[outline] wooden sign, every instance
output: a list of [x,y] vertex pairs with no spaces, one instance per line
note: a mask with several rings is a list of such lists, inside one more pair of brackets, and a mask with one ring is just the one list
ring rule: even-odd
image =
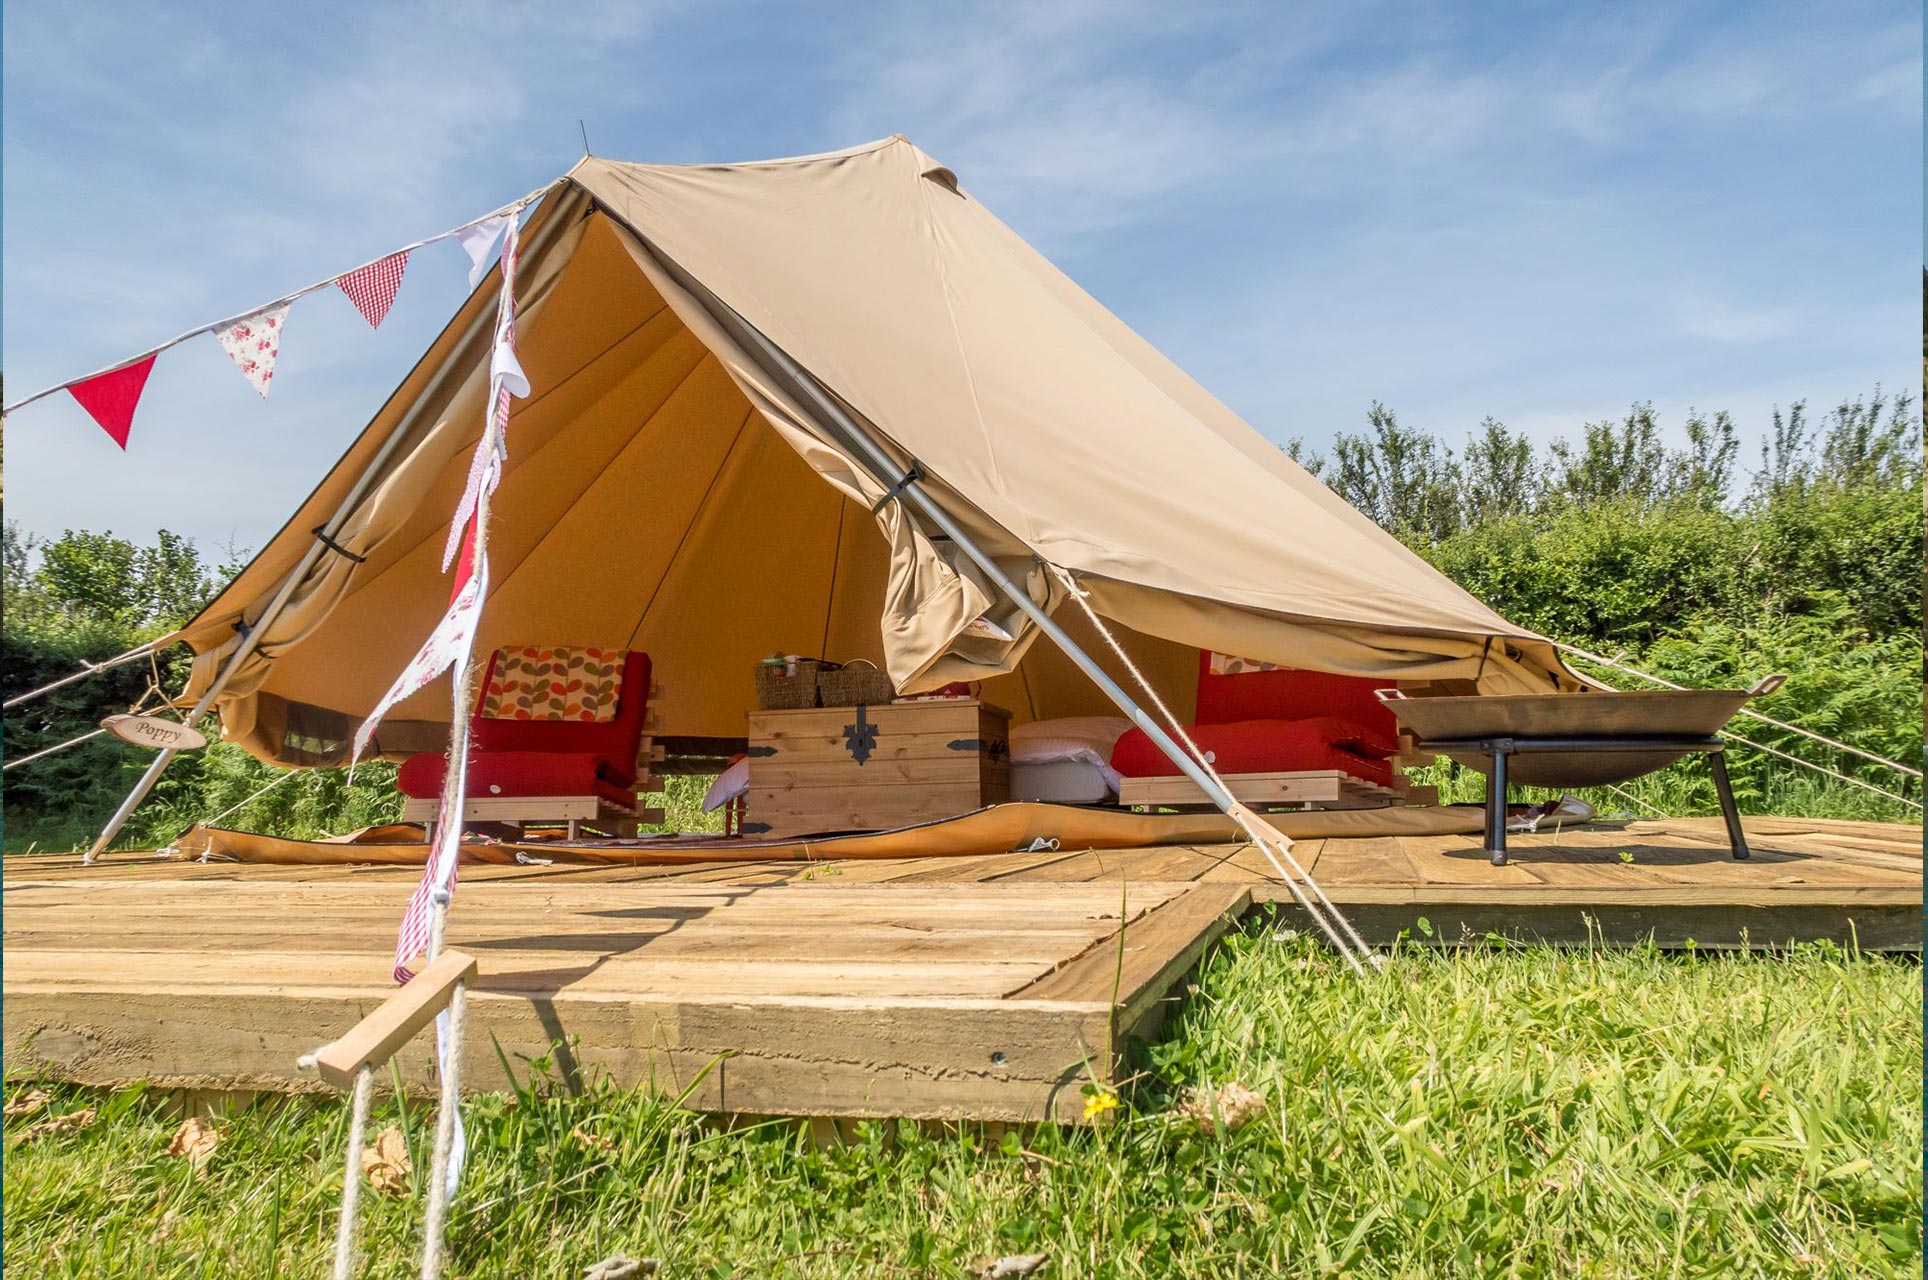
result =
[[193,727],[157,716],[121,714],[107,717],[100,722],[102,728],[122,740],[139,746],[180,751],[198,749],[207,745],[206,737]]

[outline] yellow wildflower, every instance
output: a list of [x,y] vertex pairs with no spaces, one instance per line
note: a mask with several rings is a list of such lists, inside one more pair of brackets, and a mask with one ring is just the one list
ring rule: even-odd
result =
[[1100,1089],[1087,1097],[1083,1111],[1083,1119],[1088,1122],[1095,1120],[1118,1106],[1118,1095],[1108,1090]]

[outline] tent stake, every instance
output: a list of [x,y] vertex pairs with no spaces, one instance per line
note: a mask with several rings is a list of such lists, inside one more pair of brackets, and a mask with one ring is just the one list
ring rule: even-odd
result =
[[[413,402],[411,409],[389,434],[328,521],[315,531],[315,539],[280,585],[267,607],[243,636],[242,642],[182,722],[191,727],[201,720],[277,618],[323,552],[338,542],[345,524],[381,474],[383,466],[411,434],[426,402],[431,402],[458,365],[466,373],[474,373],[476,365],[452,357],[444,362]],[[164,748],[154,759],[83,857],[83,865],[92,865],[152,789],[177,752]],[[495,323],[495,309],[481,306],[454,349],[459,353]],[[560,210],[543,226],[540,244],[529,251],[530,258],[547,250],[567,225]],[[486,358],[480,368],[487,370]]]

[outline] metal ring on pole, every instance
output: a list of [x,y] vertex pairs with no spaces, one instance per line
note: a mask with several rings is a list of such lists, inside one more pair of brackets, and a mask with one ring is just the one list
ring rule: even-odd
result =
[[329,533],[326,524],[317,527],[311,531],[312,535],[327,548],[356,563],[366,563],[368,557],[350,551],[334,539]]
[[889,488],[870,508],[871,515],[875,515],[892,502],[898,500],[908,487],[926,478],[920,464],[913,458],[907,472]]

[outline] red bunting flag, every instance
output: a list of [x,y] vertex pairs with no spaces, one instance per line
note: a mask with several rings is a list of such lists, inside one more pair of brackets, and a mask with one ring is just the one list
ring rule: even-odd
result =
[[405,250],[338,278],[335,282],[348,297],[373,328],[378,328],[390,307],[398,290],[409,255]]
[[120,447],[125,450],[134,413],[157,355],[149,355],[142,360],[70,385],[68,391]]

